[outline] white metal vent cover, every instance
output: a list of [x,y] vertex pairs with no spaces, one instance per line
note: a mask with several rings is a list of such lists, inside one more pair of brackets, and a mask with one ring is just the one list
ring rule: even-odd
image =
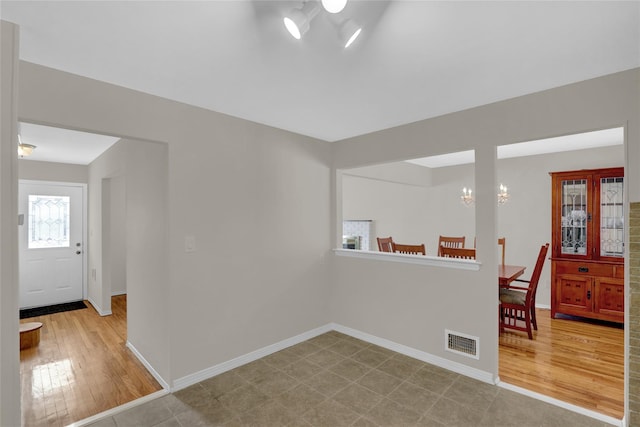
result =
[[475,359],[479,359],[479,338],[477,337],[445,329],[445,350]]

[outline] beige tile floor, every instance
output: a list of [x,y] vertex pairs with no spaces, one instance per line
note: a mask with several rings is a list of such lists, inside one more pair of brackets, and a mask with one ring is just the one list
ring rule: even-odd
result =
[[93,427],[152,426],[172,427],[213,426],[380,426],[546,426],[603,426],[607,424],[507,390],[475,380],[333,331],[319,336],[228,372],[92,424]]

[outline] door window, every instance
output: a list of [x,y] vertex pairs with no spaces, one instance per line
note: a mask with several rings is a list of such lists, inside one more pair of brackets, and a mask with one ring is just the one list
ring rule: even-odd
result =
[[70,247],[70,197],[64,196],[29,195],[28,240],[28,249]]

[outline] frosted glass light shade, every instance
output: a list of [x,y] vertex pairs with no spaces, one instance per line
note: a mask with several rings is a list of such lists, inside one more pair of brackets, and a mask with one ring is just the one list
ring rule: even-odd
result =
[[18,146],[18,150],[17,151],[19,156],[21,157],[25,157],[31,155],[36,146],[29,144],[20,143]]

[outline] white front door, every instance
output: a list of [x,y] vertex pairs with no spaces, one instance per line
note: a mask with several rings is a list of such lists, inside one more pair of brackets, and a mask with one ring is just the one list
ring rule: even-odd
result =
[[20,308],[36,307],[74,301],[83,300],[83,254],[84,250],[83,233],[83,224],[84,196],[83,186],[76,184],[41,183],[19,182],[19,246]]

